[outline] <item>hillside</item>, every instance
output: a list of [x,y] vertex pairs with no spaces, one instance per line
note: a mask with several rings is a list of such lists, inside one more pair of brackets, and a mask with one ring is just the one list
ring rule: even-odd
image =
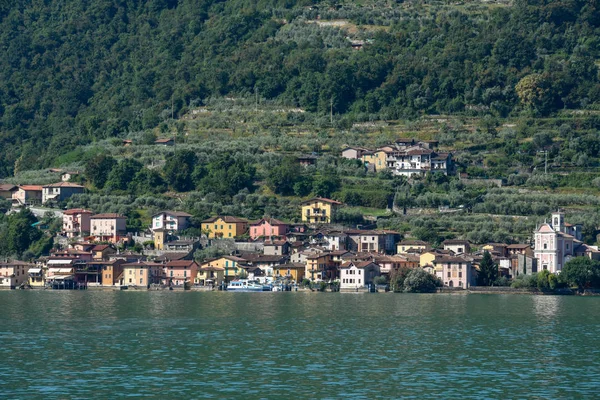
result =
[[232,97],[270,101],[282,107],[303,109],[316,124],[310,128],[326,127],[331,113],[336,127],[351,126],[355,121],[413,119],[423,115],[439,113],[468,116],[501,118],[522,115],[543,116],[567,109],[597,109],[600,99],[597,68],[600,10],[590,1],[515,1],[511,4],[497,3],[431,1],[389,2],[372,0],[331,2],[282,0],[248,1],[100,0],[67,2],[2,2],[0,13],[0,177],[12,176],[16,172],[56,165],[68,151],[105,139],[131,136],[187,114],[190,108],[206,105],[213,99]]

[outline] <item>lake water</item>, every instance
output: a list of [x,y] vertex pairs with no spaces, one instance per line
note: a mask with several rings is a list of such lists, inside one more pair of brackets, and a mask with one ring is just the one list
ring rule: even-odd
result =
[[119,396],[140,396],[160,398],[485,398],[597,398],[600,381],[600,298],[510,295],[445,295],[306,293],[138,292],[13,291],[0,293],[0,398],[113,398]]

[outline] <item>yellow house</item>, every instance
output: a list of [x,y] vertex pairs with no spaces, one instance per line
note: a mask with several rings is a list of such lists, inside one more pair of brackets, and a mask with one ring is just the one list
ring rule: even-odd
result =
[[375,165],[374,166],[375,171],[383,170],[387,168],[387,154],[392,152],[394,150],[389,147],[385,147],[368,154],[364,154],[362,159],[365,164]]
[[212,266],[205,266],[198,269],[197,277],[194,283],[206,286],[214,285],[216,286],[220,286],[224,280],[224,269],[220,267]]
[[230,216],[216,216],[203,221],[202,220],[201,226],[202,230],[207,234],[208,238],[234,238],[243,235],[246,231],[248,226],[248,222],[247,220]]
[[222,279],[228,282],[234,279],[239,276],[242,270],[241,265],[245,265],[245,260],[241,258],[233,256],[225,256],[211,260],[207,260],[201,264],[200,270],[205,270],[208,268],[213,268],[222,269]]
[[429,247],[428,243],[420,240],[403,240],[397,244],[397,253],[401,254],[405,254],[410,250],[416,250],[421,251],[425,250]]
[[333,262],[333,256],[329,253],[318,253],[306,257],[306,262],[304,274],[305,277],[311,280],[325,280],[329,278],[328,271],[336,265]]
[[334,200],[323,198],[314,198],[303,202],[301,204],[302,221],[310,223],[331,223],[337,209],[343,204]]
[[122,264],[123,270],[123,274],[122,285],[148,288],[152,284],[161,284],[164,277],[164,264],[149,262],[130,263]]
[[300,282],[304,279],[305,275],[305,270],[306,266],[302,263],[290,263],[281,265],[273,266],[273,273],[275,277],[287,277],[292,280],[296,282]]

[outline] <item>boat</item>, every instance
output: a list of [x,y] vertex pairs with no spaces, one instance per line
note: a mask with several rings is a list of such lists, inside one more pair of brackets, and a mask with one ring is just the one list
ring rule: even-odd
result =
[[264,291],[263,285],[256,282],[243,279],[238,279],[240,280],[235,280],[230,282],[227,286],[226,291],[246,292],[260,292]]

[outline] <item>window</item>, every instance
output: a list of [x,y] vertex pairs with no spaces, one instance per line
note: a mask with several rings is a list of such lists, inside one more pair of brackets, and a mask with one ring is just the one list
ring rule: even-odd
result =
[[184,271],[184,277],[187,277],[187,271]]
[[132,283],[132,279],[130,277],[129,279],[129,283]]
[[143,278],[140,278],[140,284],[144,283],[143,282]]
[[358,279],[358,283],[360,284],[361,283],[361,279]]
[[547,243],[544,243],[543,245],[543,249],[547,249]]
[[173,271],[170,271],[170,276],[173,277]]
[[462,278],[462,272],[459,272],[458,275],[459,278]]
[[464,251],[462,250],[464,249],[459,247],[457,250],[458,253],[463,253]]
[[450,278],[451,277],[451,273],[449,270],[447,273],[447,277]]

